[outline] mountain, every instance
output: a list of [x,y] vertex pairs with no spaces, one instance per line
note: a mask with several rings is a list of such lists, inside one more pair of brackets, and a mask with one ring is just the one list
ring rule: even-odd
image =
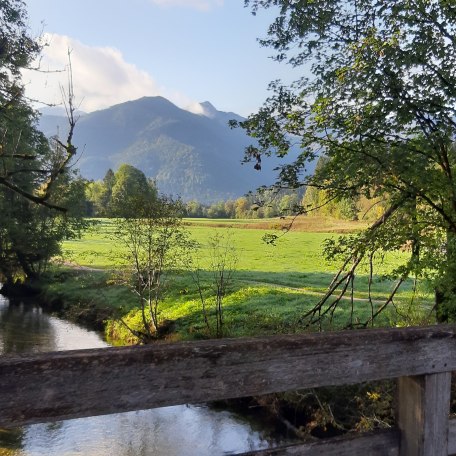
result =
[[[55,116],[59,116],[63,117],[66,116],[66,110],[64,106],[44,106],[39,109],[39,111],[42,115]],[[82,116],[86,114],[86,113],[80,110],[76,110],[75,113],[78,116]]]
[[[241,165],[245,147],[253,142],[241,129],[230,129],[227,123],[229,119],[243,120],[240,115],[218,111],[209,101],[200,104],[202,114],[195,114],[179,108],[163,97],[145,97],[81,116],[76,126],[74,143],[78,148],[78,166],[82,175],[89,179],[102,179],[109,168],[116,170],[120,164],[127,163],[139,168],[149,177],[155,179],[160,192],[180,196],[185,200],[196,199],[202,202],[208,202],[237,197],[260,186],[274,182],[273,169],[278,163],[268,159],[261,172],[255,171],[252,164]],[[42,114],[39,127],[48,136],[58,133],[63,138],[67,130],[66,119],[59,115]]]

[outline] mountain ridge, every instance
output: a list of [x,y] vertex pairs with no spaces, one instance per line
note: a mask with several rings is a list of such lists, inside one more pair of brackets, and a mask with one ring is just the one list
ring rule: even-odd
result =
[[[178,107],[164,97],[143,97],[139,99],[119,104],[81,116],[76,126],[73,143],[78,147],[77,164],[83,177],[96,180],[103,178],[109,168],[115,170],[124,162],[141,169],[146,176],[155,180],[160,191],[167,194],[179,195],[185,200],[196,199],[202,202],[213,202],[218,200],[238,197],[265,184],[271,184],[274,179],[273,168],[278,164],[272,160],[259,174],[251,165],[241,165],[245,147],[253,142],[241,129],[231,129],[228,125],[229,119],[244,120],[240,115],[219,111],[208,101],[200,103],[202,114],[195,114]],[[40,129],[49,136],[59,132],[62,137],[68,130],[65,117],[45,114],[40,117]]]

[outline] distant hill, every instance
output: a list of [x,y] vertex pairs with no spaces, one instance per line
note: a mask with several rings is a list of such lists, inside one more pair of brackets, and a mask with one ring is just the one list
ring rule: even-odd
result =
[[[201,103],[202,115],[194,114],[179,108],[163,97],[145,97],[140,99],[116,105],[106,109],[82,115],[77,124],[74,140],[79,152],[78,166],[83,176],[89,179],[102,179],[109,168],[116,170],[120,164],[127,163],[139,168],[149,177],[155,179],[160,192],[181,196],[185,200],[196,199],[202,202],[212,202],[217,200],[237,197],[260,186],[274,182],[273,168],[278,164],[270,160],[266,161],[261,172],[255,171],[252,164],[241,165],[245,147],[253,141],[240,129],[231,130],[226,123],[231,119],[242,120],[241,116],[216,110],[209,102]],[[66,119],[60,115],[51,115],[49,111],[40,118],[40,128],[48,136],[56,134],[64,135],[67,130]]]

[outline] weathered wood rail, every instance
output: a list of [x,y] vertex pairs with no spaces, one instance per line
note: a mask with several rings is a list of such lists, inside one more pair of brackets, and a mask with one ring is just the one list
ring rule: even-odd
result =
[[194,403],[322,386],[351,384],[384,379],[398,378],[397,429],[331,439],[248,453],[244,455],[336,455],[441,456],[456,453],[456,420],[449,420],[451,372],[456,370],[456,326],[445,325],[418,328],[365,330],[243,339],[216,340],[145,346],[72,351],[0,358],[0,428],[34,423],[190,403]]

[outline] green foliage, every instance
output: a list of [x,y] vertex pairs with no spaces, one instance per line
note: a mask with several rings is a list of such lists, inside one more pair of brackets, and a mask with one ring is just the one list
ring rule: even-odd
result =
[[78,177],[69,171],[69,164],[76,151],[71,142],[74,125],[71,87],[67,102],[70,126],[70,132],[65,145],[57,138],[47,139],[37,128],[37,114],[25,98],[21,74],[39,54],[41,48],[37,40],[30,36],[27,26],[27,16],[24,2],[17,0],[0,1],[0,214],[0,280],[10,282],[18,278],[33,278],[45,270],[52,256],[59,253],[61,240],[78,235],[85,224],[82,220],[84,184]]
[[[359,195],[341,196],[333,196],[330,191],[317,185],[315,186],[311,183],[307,187],[302,201],[303,211],[309,215],[317,215],[330,216],[338,219],[355,220],[359,219],[359,206],[358,208]],[[328,163],[328,159],[324,154],[318,159],[314,174],[312,181],[317,182],[321,181],[320,174],[323,173]]]
[[[308,195],[313,204],[324,190],[324,199],[344,202],[343,212],[352,213],[351,203],[363,198],[384,204],[384,210],[366,233],[360,235],[346,252],[340,273],[334,281],[351,283],[342,294],[350,292],[356,268],[380,251],[393,251],[410,244],[409,256],[394,272],[400,283],[409,275],[433,280],[437,293],[440,320],[444,320],[456,313],[450,310],[456,307],[456,251],[451,247],[456,233],[455,175],[456,163],[456,127],[454,107],[456,103],[456,16],[452,2],[423,1],[327,0],[316,2],[291,2],[284,0],[245,0],[255,14],[259,9],[279,7],[277,16],[261,44],[273,48],[277,61],[286,61],[297,69],[304,66],[310,74],[287,86],[278,81],[271,83],[272,93],[259,112],[240,124],[259,144],[247,150],[247,158],[259,165],[263,155],[286,156],[293,142],[299,141],[301,152],[295,162],[281,166],[279,178],[281,186],[296,187],[305,185],[318,189],[317,195]],[[302,177],[308,163],[323,154],[327,159],[313,177]],[[337,300],[323,299],[313,315],[330,312],[339,304]]]
[[[157,336],[160,325],[160,312],[159,305],[162,301],[168,285],[167,275],[184,268],[189,259],[188,252],[194,246],[182,224],[183,207],[180,201],[176,201],[164,196],[159,197],[132,192],[129,201],[130,206],[133,210],[127,217],[114,219],[115,229],[111,238],[125,248],[119,251],[121,263],[126,265],[119,270],[119,275],[123,283],[130,287],[137,296],[142,317],[142,327],[140,332],[131,329],[135,336],[146,342]],[[113,196],[117,184],[123,180],[120,173],[113,188]],[[127,322],[123,324],[128,327]]]
[[109,204],[111,214],[116,217],[137,217],[138,212],[143,204],[146,205],[151,204],[156,196],[156,192],[154,188],[150,186],[149,182],[143,172],[131,165],[123,164],[119,168],[115,174],[114,179],[114,183],[111,190],[111,200]]
[[230,199],[225,201],[219,201],[208,206],[203,205],[194,200],[190,201],[186,204],[186,217],[194,217],[245,219],[271,218],[273,217],[289,215],[301,210],[300,201],[302,194],[301,190],[284,190],[278,189],[270,190],[265,188],[261,188],[254,193],[250,193],[235,200]]
[[185,206],[185,212],[187,217],[192,217],[196,218],[203,217],[205,216],[205,212],[203,207],[202,204],[195,200],[190,200],[192,201],[187,202]]
[[50,201],[54,184],[61,173],[65,173],[70,162],[77,150],[71,142],[75,123],[73,116],[73,94],[71,86],[68,92],[67,108],[70,127],[66,144],[53,137],[50,146],[42,133],[36,128],[37,114],[29,104],[29,100],[24,95],[24,86],[22,80],[22,70],[27,69],[38,56],[41,50],[40,42],[31,36],[27,24],[27,14],[24,1],[18,0],[5,0],[0,3],[0,163],[0,189],[12,191],[29,200],[47,207],[56,208]]
[[220,202],[212,204],[207,210],[207,217],[212,218],[226,218],[227,214],[225,210],[225,204],[222,200]]
[[106,217],[111,215],[111,210],[112,190],[115,183],[115,177],[114,172],[110,169],[108,169],[107,173],[102,181],[98,181],[90,182],[87,186],[86,193],[86,197],[90,206],[90,208],[87,215],[92,216]]
[[61,242],[66,239],[73,239],[78,238],[83,230],[87,227],[87,223],[83,218],[85,210],[84,199],[85,183],[80,179],[64,175],[61,175],[54,185],[55,196],[50,200],[61,207],[69,207],[68,211],[64,213],[34,203],[10,191],[0,192],[0,208],[2,215],[0,222],[0,276],[10,282],[17,278],[34,278],[45,272],[52,258],[60,254],[61,250]]
[[90,183],[87,188],[86,197],[91,205],[90,216],[101,217],[117,217],[134,218],[140,213],[143,205],[147,206],[153,201],[157,199],[157,191],[154,182],[148,180],[142,171],[128,164],[122,164],[115,174],[110,168],[107,172],[103,180]]

